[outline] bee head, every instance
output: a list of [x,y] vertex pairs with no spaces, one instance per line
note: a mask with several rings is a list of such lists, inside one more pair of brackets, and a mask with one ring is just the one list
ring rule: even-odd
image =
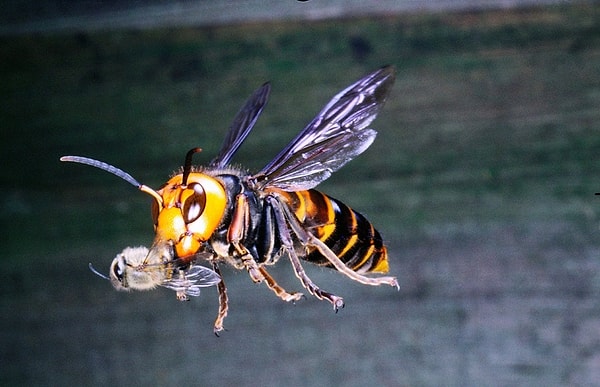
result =
[[127,247],[120,253],[116,255],[111,264],[109,272],[109,278],[114,288],[119,291],[140,290],[147,290],[155,288],[160,282],[158,271],[156,265],[147,265],[146,260],[148,253],[148,248],[141,246],[139,247]]

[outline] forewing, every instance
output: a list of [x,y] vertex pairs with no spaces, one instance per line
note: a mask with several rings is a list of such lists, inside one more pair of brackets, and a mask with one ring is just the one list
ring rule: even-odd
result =
[[175,273],[173,273],[173,278],[164,282],[161,286],[171,289],[178,292],[182,291],[189,296],[200,296],[200,288],[205,287],[209,287],[217,284],[221,281],[221,277],[217,273],[210,269],[203,266],[193,265],[184,271],[184,276],[180,277]]
[[366,128],[375,118],[389,94],[395,78],[394,67],[388,66],[371,73],[337,94],[322,110],[280,154],[254,177],[259,187],[271,186],[290,191],[310,189],[326,179],[335,171],[368,148],[376,137],[376,131]]
[[210,165],[216,167],[222,167],[228,164],[235,152],[236,152],[252,129],[268,100],[270,89],[270,83],[265,83],[251,95],[244,105],[236,115],[230,127],[227,135],[217,156],[211,161]]

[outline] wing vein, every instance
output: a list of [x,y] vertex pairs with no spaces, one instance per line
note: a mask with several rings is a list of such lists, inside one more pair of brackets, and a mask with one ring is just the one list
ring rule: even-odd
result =
[[334,172],[364,151],[371,145],[376,135],[376,131],[367,127],[375,119],[391,90],[395,77],[394,67],[388,66],[367,75],[337,94],[305,128],[267,165],[257,174],[252,177],[260,189],[269,186],[291,191],[310,189],[326,179]]

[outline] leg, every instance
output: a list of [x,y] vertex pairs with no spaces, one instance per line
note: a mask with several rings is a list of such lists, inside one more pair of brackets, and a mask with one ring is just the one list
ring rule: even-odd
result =
[[273,207],[274,212],[278,226],[279,235],[291,261],[295,274],[299,279],[305,288],[313,295],[319,299],[326,299],[332,304],[335,311],[344,307],[344,303],[343,298],[322,290],[316,285],[312,281],[305,272],[295,251],[293,240],[290,234],[290,230],[287,226],[288,222],[286,222],[284,213],[276,199],[266,198]]
[[239,253],[242,254],[241,259],[251,278],[255,283],[266,282],[268,287],[280,298],[288,302],[292,301],[293,302],[298,300],[303,297],[303,294],[298,292],[290,293],[288,292],[279,285],[267,271],[264,267],[258,265],[252,256],[243,246],[234,244],[234,246]]
[[287,251],[293,268],[296,275],[300,280],[303,286],[313,295],[319,299],[325,299],[329,301],[333,306],[335,312],[337,313],[338,309],[344,307],[344,303],[343,298],[322,290],[316,285],[312,281],[306,274],[296,253],[293,248]]
[[340,272],[352,279],[360,283],[367,285],[376,286],[386,284],[395,287],[399,289],[399,285],[396,278],[391,276],[373,277],[368,277],[360,274],[347,267],[331,250],[328,246],[312,234],[306,231],[297,221],[293,214],[290,213],[288,209],[283,206],[280,206],[284,212],[289,225],[295,235],[297,235],[301,242],[307,246],[313,247],[317,248],[322,255]]
[[[189,298],[186,293],[185,290],[179,290],[177,291],[176,292],[176,296],[177,300],[182,301],[189,301]],[[179,269],[178,271],[178,275],[180,280],[183,281],[185,280],[185,274],[184,270]]]
[[289,293],[279,285],[277,283],[267,271],[264,267],[258,267],[265,280],[268,286],[278,297],[287,302],[294,302],[298,300],[303,297],[303,293],[297,292]]
[[236,203],[231,223],[228,230],[228,241],[234,248],[236,253],[239,257],[254,283],[259,283],[265,280],[268,287],[279,297],[285,301],[298,301],[303,295],[300,293],[289,293],[278,284],[264,268],[259,266],[254,258],[241,243],[243,239],[250,222],[250,211],[247,197],[240,193],[236,198]]
[[[217,317],[214,324],[214,332],[216,336],[219,336],[219,332],[224,331],[223,321],[227,315],[228,311],[228,300],[227,289],[224,283],[223,279],[217,284],[219,295],[219,309]],[[220,270],[217,263],[213,260],[213,270],[222,278]]]
[[234,248],[236,253],[240,258],[253,281],[256,283],[262,282],[264,278],[260,271],[254,258],[241,243],[249,226],[250,220],[250,211],[247,196],[238,193],[231,222],[227,232],[227,240]]
[[396,278],[391,276],[371,277],[364,276],[350,269],[330,250],[328,246],[312,234],[306,232],[306,243],[307,245],[316,247],[319,251],[329,262],[333,264],[336,269],[357,282],[367,285],[376,286],[386,284],[395,287],[399,290],[399,285]]

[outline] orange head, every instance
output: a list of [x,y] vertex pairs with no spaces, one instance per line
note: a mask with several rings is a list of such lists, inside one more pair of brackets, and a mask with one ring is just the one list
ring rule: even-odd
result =
[[152,211],[156,234],[155,244],[167,242],[173,245],[176,257],[186,257],[201,251],[202,244],[209,239],[219,224],[226,209],[227,199],[226,193],[222,185],[215,179],[203,173],[194,172],[187,174],[179,174],[173,177],[158,191],[151,191],[145,187],[141,189],[154,197]]

